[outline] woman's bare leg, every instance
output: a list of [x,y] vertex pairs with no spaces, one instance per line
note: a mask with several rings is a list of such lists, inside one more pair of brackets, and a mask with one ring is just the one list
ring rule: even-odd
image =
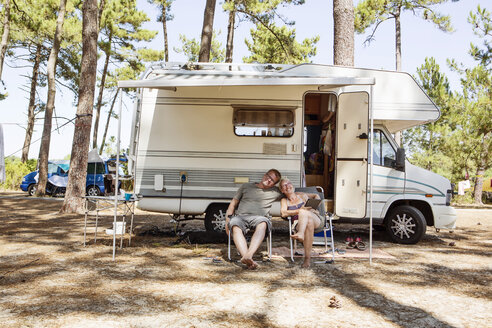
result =
[[311,212],[306,210],[301,209],[299,212],[298,216],[297,233],[291,236],[291,238],[295,239],[301,242],[305,241],[304,240],[305,232],[307,226],[309,222],[309,214],[311,214]]
[[304,261],[302,267],[307,269],[310,265],[312,247],[314,236],[314,222],[313,218],[309,217],[308,219],[308,223],[305,230],[304,237],[303,248],[304,246]]
[[305,227],[303,238],[304,237],[303,243],[304,251],[304,261],[302,267],[306,268],[310,266],[312,247],[313,242],[314,238],[314,230],[322,223],[318,216],[311,212],[307,210],[307,224]]

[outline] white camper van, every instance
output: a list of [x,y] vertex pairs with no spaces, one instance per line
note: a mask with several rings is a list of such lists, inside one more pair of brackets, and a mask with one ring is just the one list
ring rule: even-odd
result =
[[[455,228],[456,212],[450,205],[452,186],[448,180],[436,174],[412,165],[392,138],[394,132],[436,120],[440,117],[440,111],[410,75],[405,73],[310,64],[295,65],[199,64],[162,63],[151,66],[140,81],[119,81],[119,87],[140,89],[135,107],[130,151],[135,159],[136,191],[144,196],[138,205],[141,209],[183,215],[190,218],[204,217],[207,230],[220,230],[224,228],[224,213],[239,184],[258,181],[267,169],[276,168],[297,186],[321,186],[333,206],[332,212],[342,220],[367,221],[371,214],[377,224],[384,225],[392,240],[402,243],[416,243],[424,235],[427,225],[439,229]],[[278,216],[280,207],[277,203],[272,209],[272,215]]]

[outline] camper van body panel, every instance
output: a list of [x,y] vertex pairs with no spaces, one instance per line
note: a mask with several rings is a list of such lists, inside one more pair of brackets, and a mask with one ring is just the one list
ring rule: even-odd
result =
[[[436,120],[441,113],[410,75],[405,73],[306,64],[289,67],[284,65],[284,70],[264,72],[260,66],[250,66],[259,71],[247,74],[237,70],[230,71],[218,64],[216,68],[222,72],[173,70],[172,74],[163,66],[162,70],[150,69],[141,81],[120,82],[121,86],[142,88],[135,110],[131,146],[136,159],[136,191],[145,197],[139,202],[139,208],[157,211],[195,215],[203,214],[211,204],[227,204],[241,183],[259,181],[267,169],[276,168],[297,186],[301,185],[303,166],[303,95],[309,92],[320,93],[331,91],[339,95],[345,92],[368,92],[374,122],[387,136],[396,151],[396,144],[389,133]],[[403,172],[383,165],[374,165],[373,218],[383,218],[396,201],[425,200],[432,208],[436,227],[454,227],[456,216],[453,208],[441,205],[446,199],[440,195],[449,187],[449,181],[423,169],[415,170],[409,162]],[[294,132],[291,137],[239,136],[234,133],[233,115],[236,108],[248,107],[253,108],[263,107],[274,109],[285,108],[295,112]],[[438,190],[432,198],[416,194],[416,188],[422,188],[421,181]],[[360,189],[360,203],[369,204],[368,189]],[[350,183],[362,183],[363,177],[357,172]],[[272,215],[279,215],[279,207],[276,203],[272,209]],[[357,171],[352,162],[346,166],[347,170]],[[370,215],[367,207],[366,218]],[[368,171],[362,175],[367,178]]]
[[[176,92],[167,90],[154,90],[144,91],[140,124],[141,128],[137,157],[137,192],[142,194],[145,198],[164,198],[166,202],[140,202],[140,207],[167,212],[176,212],[180,197],[188,200],[181,202],[181,214],[202,214],[210,203],[232,198],[240,183],[260,181],[265,171],[270,168],[276,168],[297,185],[301,185],[302,131],[302,94],[310,88],[301,86],[291,87],[280,87],[272,90],[256,87],[204,87],[178,88]],[[234,108],[242,107],[249,108],[261,108],[274,110],[284,108],[295,112],[293,136],[287,137],[237,136],[234,131],[233,118]],[[186,173],[186,182],[181,181],[181,172]],[[205,202],[196,199],[200,198],[207,198]],[[156,188],[156,176],[160,177]]]

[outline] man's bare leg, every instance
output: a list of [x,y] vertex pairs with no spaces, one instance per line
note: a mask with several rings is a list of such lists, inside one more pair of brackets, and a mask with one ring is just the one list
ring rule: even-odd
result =
[[241,256],[244,257],[248,250],[247,243],[242,230],[237,226],[233,226],[232,229],[232,234],[234,243]]
[[245,255],[242,256],[241,262],[247,265],[251,269],[257,268],[258,264],[252,260],[253,256],[260,246],[265,236],[265,234],[267,229],[267,225],[264,221],[257,226],[253,235],[251,239],[250,245]]

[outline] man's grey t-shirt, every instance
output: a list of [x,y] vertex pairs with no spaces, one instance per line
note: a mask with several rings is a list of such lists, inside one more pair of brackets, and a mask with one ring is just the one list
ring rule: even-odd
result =
[[234,197],[239,203],[236,213],[238,215],[255,215],[266,216],[268,215],[272,205],[275,201],[281,198],[282,194],[278,188],[274,187],[267,189],[258,188],[255,183],[247,183],[242,185],[237,191]]

